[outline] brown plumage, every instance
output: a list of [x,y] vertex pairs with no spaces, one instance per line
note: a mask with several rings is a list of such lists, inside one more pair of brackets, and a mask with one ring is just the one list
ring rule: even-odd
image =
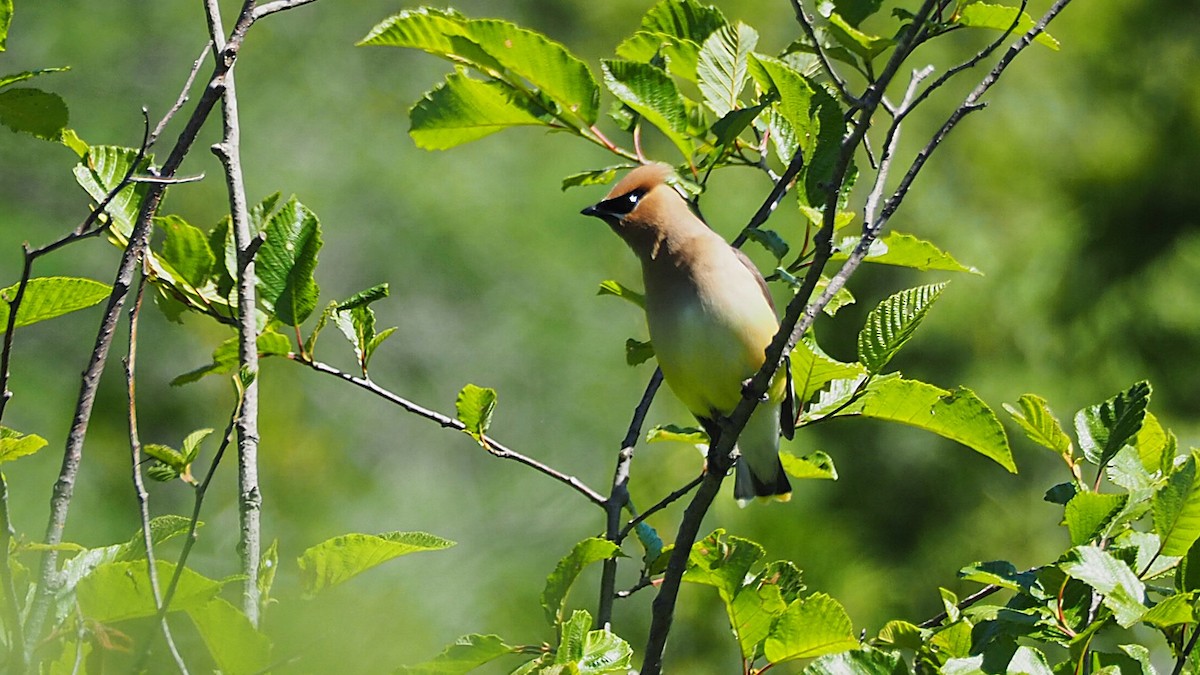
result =
[[[617,184],[602,201],[582,212],[602,219],[628,244],[642,263],[647,321],[657,359],[670,388],[715,439],[719,429],[715,419],[730,414],[741,398],[743,383],[757,372],[765,361],[765,350],[779,326],[765,281],[750,260],[707,226],[689,207],[687,202],[669,183],[675,172],[665,164],[650,164],[634,169]],[[779,460],[780,414],[776,405],[784,400],[785,378],[780,373],[768,394],[770,401],[759,404],[738,440],[741,456],[735,482],[735,495],[741,503],[756,496],[787,500],[792,492]]]

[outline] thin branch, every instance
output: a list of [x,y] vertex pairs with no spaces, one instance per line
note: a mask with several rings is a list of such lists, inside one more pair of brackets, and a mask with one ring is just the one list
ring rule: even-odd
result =
[[[239,377],[246,376],[242,404],[237,423],[238,441],[240,538],[238,548],[242,564],[243,611],[254,627],[260,624],[259,566],[261,554],[261,522],[262,496],[258,476],[258,364],[254,251],[245,189],[240,157],[240,127],[234,73],[231,69],[226,75],[222,106],[223,140],[212,148],[224,167],[237,261],[237,313]],[[220,12],[216,0],[205,0],[212,42],[219,50],[224,49]],[[285,2],[277,11],[296,5]],[[258,16],[257,10],[252,10],[252,16]]]
[[[94,346],[81,380],[80,390],[59,473],[52,492],[50,511],[44,542],[47,546],[42,558],[25,635],[25,662],[29,662],[39,641],[56,591],[60,583],[57,572],[58,546],[61,541],[83,452],[83,444],[93,408],[100,377],[104,370],[117,320],[129,293],[135,267],[141,259],[148,240],[152,221],[165,192],[166,185],[154,183],[149,185],[116,273],[112,291],[98,330]],[[218,52],[213,72],[196,106],[159,172],[160,176],[173,178],[191,148],[201,127],[224,92],[224,80],[236,61],[246,33],[253,23],[254,0],[247,0],[226,44]]]
[[256,21],[271,14],[290,9],[315,2],[317,0],[275,0],[256,7],[253,11],[253,20]]
[[[459,421],[405,399],[365,378],[352,375],[318,361],[302,359],[297,354],[289,353],[287,357],[293,361],[309,367],[318,372],[333,376],[355,385],[405,410],[438,424],[442,427],[465,432],[466,426]],[[570,476],[507,447],[487,435],[481,437],[486,449],[493,455],[500,458],[512,460],[529,467],[573,489],[592,503],[601,507],[605,506],[606,498],[574,476]]]
[[703,473],[681,487],[672,492],[655,504],[627,522],[622,528],[620,534],[621,541],[638,525],[654,514],[668,506],[689,493],[701,483],[704,477]]
[[[987,597],[999,591],[1003,587],[996,585],[989,585],[965,598],[955,605],[960,610],[965,609],[972,606]],[[933,617],[919,624],[919,628],[931,628],[935,627],[948,618],[948,611],[943,611]]]
[[129,341],[127,355],[124,362],[128,405],[128,427],[131,458],[131,470],[136,499],[138,504],[147,568],[148,579],[156,609],[161,613],[160,627],[167,646],[180,672],[184,675],[188,675],[188,669],[174,642],[162,601],[154,551],[148,500],[149,496],[146,490],[141,470],[141,446],[138,429],[135,378],[138,335],[138,320],[142,303],[146,275],[140,274],[129,317]]
[[797,20],[806,36],[812,43],[813,49],[822,68],[841,96],[853,109],[861,106],[861,101],[851,94],[846,84],[834,69],[831,62],[816,35],[813,21],[807,14],[803,6],[799,0],[791,0]]
[[[619,545],[623,539],[621,532],[621,513],[630,501],[628,486],[630,471],[636,445],[641,434],[647,412],[662,382],[662,370],[656,368],[633,415],[619,453],[609,497],[604,504],[606,515],[606,538]],[[615,558],[609,558],[603,563],[596,623],[597,627],[606,627],[611,621],[616,582],[617,562]]]
[[1200,638],[1200,625],[1193,628],[1191,636],[1181,652],[1172,670],[1172,675],[1181,675],[1188,660],[1197,643],[1198,638]]
[[200,55],[194,60],[192,68],[176,101],[159,122],[148,140],[148,146],[153,146],[173,117],[179,112],[189,99],[189,94],[197,75],[208,55],[212,45],[211,41],[205,44]]

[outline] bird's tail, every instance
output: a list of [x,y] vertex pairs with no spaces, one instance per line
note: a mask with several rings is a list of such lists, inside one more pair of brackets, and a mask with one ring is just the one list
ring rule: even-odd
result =
[[780,424],[778,411],[775,405],[764,404],[757,407],[739,438],[738,444],[740,455],[735,472],[734,495],[742,507],[752,499],[759,498],[785,502],[790,499],[792,490],[779,457],[779,444]]

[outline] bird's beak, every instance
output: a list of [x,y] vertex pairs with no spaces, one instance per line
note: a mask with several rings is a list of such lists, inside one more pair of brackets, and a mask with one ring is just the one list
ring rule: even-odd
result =
[[582,215],[598,217],[602,217],[603,213],[596,205],[591,205],[580,211]]

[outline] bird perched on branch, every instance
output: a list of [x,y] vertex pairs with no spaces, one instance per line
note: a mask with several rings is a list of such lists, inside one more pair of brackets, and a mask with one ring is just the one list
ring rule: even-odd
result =
[[[677,178],[672,168],[664,164],[649,164],[633,169],[598,203],[581,212],[604,220],[628,245],[640,260],[645,288],[645,308],[651,341],[667,384],[705,429],[715,445],[721,430],[718,420],[732,413],[742,397],[743,385],[764,365],[766,349],[779,327],[777,317],[764,278],[745,254],[731,246],[692,211],[687,200],[672,184]],[[784,404],[788,384],[782,368],[771,384],[766,400],[756,407],[738,440],[740,456],[735,476],[734,495],[742,505],[756,496],[787,502],[792,492],[778,454],[781,425],[790,438],[794,423],[790,404]]]

